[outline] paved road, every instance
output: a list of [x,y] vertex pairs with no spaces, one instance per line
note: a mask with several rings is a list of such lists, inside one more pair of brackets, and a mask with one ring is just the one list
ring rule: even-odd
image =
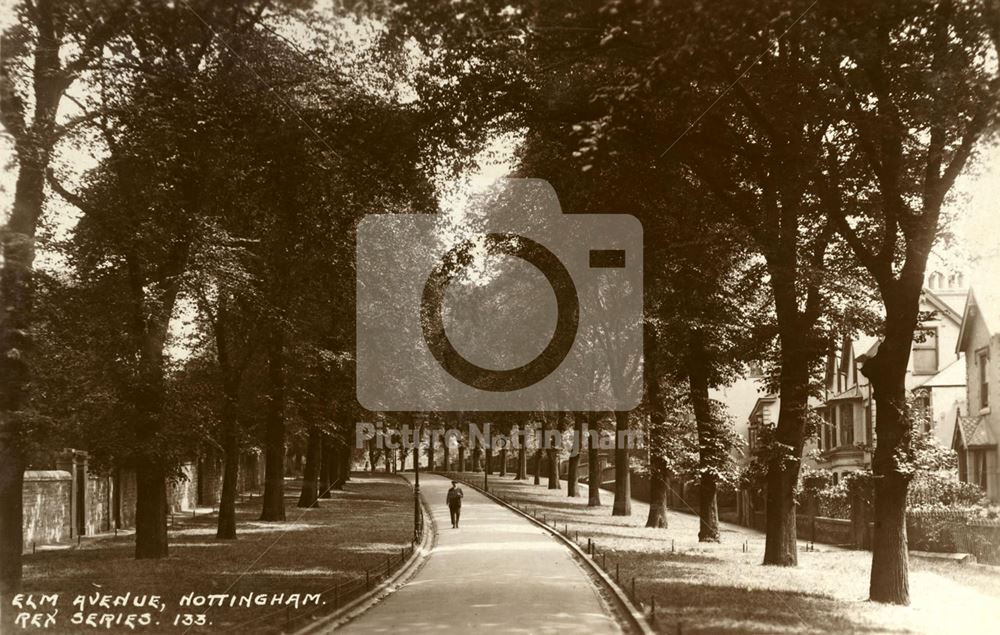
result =
[[466,487],[460,529],[452,529],[445,501],[449,481],[437,475],[421,475],[421,490],[432,509],[437,532],[437,543],[423,567],[407,584],[342,629],[347,633],[406,632],[473,632],[544,633],[548,632],[621,633],[581,565],[574,560],[567,548],[532,523]]

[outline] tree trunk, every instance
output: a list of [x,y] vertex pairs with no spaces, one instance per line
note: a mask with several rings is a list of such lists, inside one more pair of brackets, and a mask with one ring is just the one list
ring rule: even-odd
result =
[[472,457],[472,471],[476,473],[480,472],[482,469],[481,460],[482,450],[478,436],[475,440]]
[[135,555],[137,559],[160,558],[168,556],[167,519],[168,504],[167,499],[167,471],[162,462],[153,457],[146,456],[136,463],[136,514]]
[[502,477],[506,476],[507,472],[508,452],[507,448],[505,447],[500,450],[499,469],[499,476]]
[[601,481],[599,459],[599,449],[594,442],[594,437],[598,432],[598,413],[594,412],[588,412],[588,421],[588,507],[601,507],[600,490]]
[[285,365],[284,336],[279,325],[274,325],[268,342],[267,363],[268,397],[265,418],[265,485],[260,520],[265,521],[285,521],[284,486],[285,436]]
[[[319,491],[318,496],[323,499],[332,498],[331,486],[334,477],[333,470],[333,449],[331,445],[331,440],[328,434],[321,434],[320,455]],[[369,453],[369,466],[374,473],[374,463]]]
[[703,473],[700,478],[699,487],[699,510],[700,522],[698,538],[700,542],[720,542],[720,537],[717,498],[717,481],[715,475],[708,473]]
[[[797,566],[796,515],[794,496],[801,464],[801,458],[804,441],[805,420],[808,410],[809,358],[800,351],[786,351],[783,344],[780,386],[781,397],[778,424],[774,432],[774,441],[768,462],[766,505],[766,538],[763,565]],[[791,341],[791,337],[783,337],[783,342]]]
[[583,448],[583,440],[585,415],[580,412],[574,412],[574,439],[570,457],[569,456],[567,475],[567,497],[579,497],[579,465]]
[[[370,472],[374,474],[377,469],[377,463],[379,456],[379,450],[375,447],[375,443],[374,439],[369,439],[367,442]],[[330,474],[332,477],[332,472]]]
[[615,493],[612,516],[631,516],[631,499],[629,453],[625,438],[628,431],[628,422],[629,412],[615,411],[616,428],[615,451]]
[[644,379],[649,409],[649,437],[648,442],[650,457],[650,504],[645,527],[664,528],[668,527],[667,506],[667,464],[664,455],[666,451],[665,438],[665,411],[660,391],[658,335],[654,326],[647,321],[644,326],[645,344],[645,364]]
[[457,472],[465,472],[465,445],[459,445],[458,450],[458,461]]
[[559,450],[554,448],[547,449],[547,456],[548,480],[547,489],[553,490],[557,490],[561,489],[561,480],[559,470],[560,465],[559,454]]
[[875,356],[864,363],[863,373],[870,379],[876,404],[875,420],[877,440],[873,455],[872,467],[874,486],[874,530],[872,540],[872,564],[870,582],[870,597],[872,601],[904,605],[909,604],[908,557],[906,526],[906,502],[910,477],[908,471],[912,425],[906,399],[906,371],[919,309],[922,278],[911,281],[910,288],[901,288],[896,302],[886,301],[886,328],[885,337]]
[[217,539],[236,539],[236,500],[240,463],[240,454],[238,428],[238,398],[236,386],[227,386],[221,413],[223,433],[222,441],[224,457],[222,488],[220,497],[217,535]]
[[874,496],[875,510],[874,533],[872,547],[873,556],[870,583],[870,597],[871,601],[905,605],[909,604],[908,567],[908,551],[906,529],[906,499],[908,487],[908,480],[897,472],[890,472],[884,476],[875,478]]
[[485,453],[485,462],[484,469],[487,475],[491,475],[494,473],[493,468],[493,457],[492,444],[486,448]]
[[445,472],[451,471],[451,465],[450,448],[446,439],[444,444],[443,451],[443,456],[444,468],[443,468]]
[[[23,547],[23,512],[22,503],[25,462],[21,454],[18,443],[5,435],[17,434],[11,430],[16,427],[8,421],[4,423],[4,428],[0,428],[0,601],[5,602],[4,609],[11,607],[6,602],[10,595],[20,590],[22,576],[21,562]],[[13,629],[13,620],[6,624]],[[10,413],[3,412],[0,416],[6,416]]]
[[[31,368],[31,338],[33,302],[33,272],[35,237],[45,198],[45,178],[56,137],[53,133],[58,107],[68,83],[61,81],[60,38],[56,32],[58,3],[45,2],[32,5],[30,10],[37,32],[32,59],[34,107],[30,124],[21,105],[13,103],[14,88],[6,85],[0,92],[0,111],[5,129],[13,137],[18,166],[13,202],[7,222],[0,232],[0,400],[0,602],[5,602],[7,595],[20,589],[22,578],[23,522],[23,473],[27,464],[23,424],[19,413],[28,403],[28,384]],[[4,603],[0,615],[10,615],[9,604]]]
[[259,458],[256,453],[249,453],[245,455],[246,464],[244,471],[245,486],[248,490],[260,494],[261,490],[260,487]]
[[302,486],[297,506],[301,508],[310,508],[318,506],[318,482],[320,470],[319,464],[322,452],[321,443],[321,433],[318,427],[310,426],[307,445],[306,460],[303,473]]
[[687,364],[689,379],[689,395],[696,422],[699,450],[699,467],[700,475],[699,498],[699,531],[698,536],[700,542],[719,542],[719,533],[717,503],[717,482],[714,473],[728,458],[719,452],[721,441],[717,423],[713,418],[709,393],[709,360],[702,333],[695,328],[689,334],[689,346]]
[[[342,460],[338,463],[340,470],[335,480],[341,480],[342,485],[350,482],[353,464],[354,453],[353,452],[352,438],[349,432],[350,428],[342,425],[340,433],[341,437],[341,447],[343,451]],[[342,421],[342,423],[350,424],[350,420]]]
[[544,450],[543,450],[546,446],[546,424],[544,416],[541,422],[541,442],[535,454],[534,461],[534,485],[540,485],[541,481],[542,462],[543,458]]
[[527,453],[523,442],[518,446],[517,461],[517,480],[527,480]]
[[[561,449],[554,447],[548,447],[546,452],[548,469],[548,489],[561,489],[560,470],[560,461],[559,457]],[[564,428],[565,413],[560,411],[557,416],[557,430],[561,433]]]
[[430,474],[436,471],[435,458],[434,436],[432,434],[428,440],[427,457],[428,455],[427,470]]
[[340,439],[338,446],[338,468],[336,480],[337,489],[343,489],[343,487],[350,479],[352,463],[352,452],[350,443],[348,438],[345,436]]
[[[344,467],[343,469],[344,454],[341,446],[346,441],[338,435],[331,442],[331,490],[342,491],[344,487],[345,481],[343,477]],[[395,459],[391,457],[393,452],[387,449],[385,450],[386,472],[389,473],[395,468]]]
[[[657,470],[655,467],[651,470],[650,491],[650,507],[645,526],[651,528],[668,528],[667,503],[667,494],[668,490],[667,485],[666,478],[654,476]],[[651,463],[658,461],[662,461],[662,459],[652,458]]]

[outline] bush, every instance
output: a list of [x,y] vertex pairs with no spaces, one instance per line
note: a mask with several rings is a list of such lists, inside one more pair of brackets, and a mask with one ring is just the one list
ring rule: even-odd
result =
[[985,492],[975,484],[958,481],[952,474],[937,472],[919,473],[910,484],[907,501],[909,509],[958,509],[983,506],[986,502]]
[[818,515],[829,518],[850,519],[850,500],[848,494],[847,484],[842,481],[835,485],[831,484],[819,492],[817,496],[818,506]]

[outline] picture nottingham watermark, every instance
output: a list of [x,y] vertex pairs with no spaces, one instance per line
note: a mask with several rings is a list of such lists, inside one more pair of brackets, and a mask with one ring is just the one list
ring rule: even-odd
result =
[[434,428],[430,429],[405,425],[394,428],[366,422],[356,423],[355,448],[371,450],[400,449],[409,451],[416,447],[445,447],[454,449],[464,445],[494,450],[515,449],[565,449],[575,454],[588,447],[604,450],[611,450],[617,448],[638,449],[644,447],[643,432],[637,429],[619,431],[615,434],[594,429],[589,429],[580,434],[574,429],[563,431],[556,429],[543,430],[528,426],[515,427],[510,433],[494,432],[490,423],[468,423],[464,432],[457,428]]

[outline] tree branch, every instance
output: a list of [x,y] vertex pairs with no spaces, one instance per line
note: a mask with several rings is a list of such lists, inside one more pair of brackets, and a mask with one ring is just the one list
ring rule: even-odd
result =
[[840,196],[841,186],[838,161],[833,147],[828,152],[827,171],[828,169],[828,179],[818,179],[820,187],[820,199],[830,221],[829,227],[835,227],[837,231],[842,237],[862,264],[876,280],[881,285],[887,274],[891,272],[891,266],[887,267],[879,255],[872,253],[849,223],[842,205]]
[[[5,128],[18,144],[24,140],[26,127],[25,114],[25,104],[23,99],[17,92],[10,70],[12,59],[7,55],[0,55],[0,120]],[[0,36],[0,50],[8,49],[9,47],[5,37]]]
[[89,212],[92,208],[82,197],[64,187],[60,181],[55,176],[53,168],[49,168],[46,172],[47,181],[51,188],[65,200],[85,213]]

